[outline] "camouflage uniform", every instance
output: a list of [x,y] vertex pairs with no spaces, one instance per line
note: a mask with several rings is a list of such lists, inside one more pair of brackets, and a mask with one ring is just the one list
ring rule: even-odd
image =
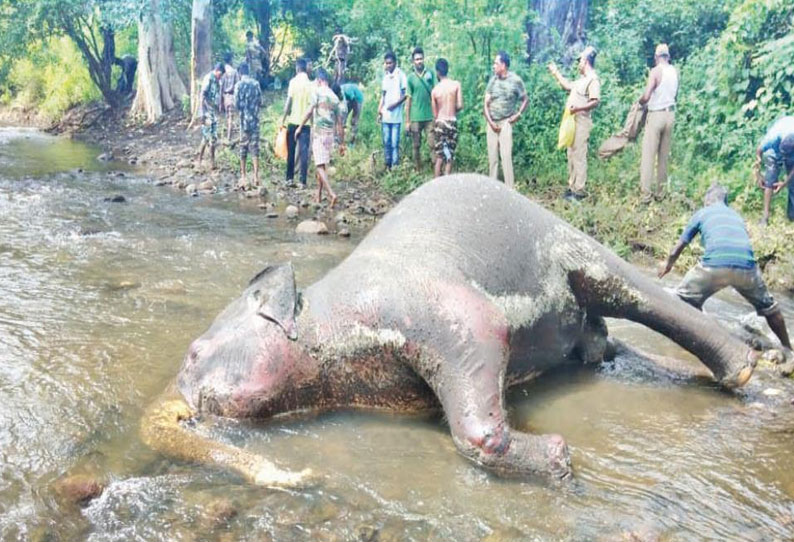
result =
[[202,138],[211,145],[215,145],[217,141],[217,116],[216,111],[219,104],[220,94],[220,87],[219,83],[213,71],[206,75],[202,84],[200,96],[202,101],[200,111],[202,122]]
[[240,144],[240,156],[242,160],[246,159],[249,152],[254,156],[259,156],[259,142],[260,132],[259,117],[261,98],[261,92],[259,83],[246,74],[236,85],[234,90],[235,106],[239,114],[241,139]]

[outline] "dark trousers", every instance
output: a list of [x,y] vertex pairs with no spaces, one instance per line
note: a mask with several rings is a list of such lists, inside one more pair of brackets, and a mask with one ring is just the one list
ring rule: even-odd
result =
[[287,160],[286,179],[288,183],[294,180],[295,168],[295,158],[296,148],[299,148],[300,172],[300,182],[305,186],[307,182],[307,175],[309,159],[311,135],[309,126],[304,126],[299,135],[297,143],[295,140],[295,133],[298,125],[289,124],[287,130],[287,145],[288,153]]

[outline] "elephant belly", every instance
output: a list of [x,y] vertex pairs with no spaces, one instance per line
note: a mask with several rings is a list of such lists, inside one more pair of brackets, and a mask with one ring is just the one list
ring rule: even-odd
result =
[[581,339],[583,326],[583,314],[573,310],[562,313],[554,312],[543,315],[532,326],[515,328],[511,331],[510,354],[506,374],[506,386],[529,380],[553,368],[576,361],[575,349]]

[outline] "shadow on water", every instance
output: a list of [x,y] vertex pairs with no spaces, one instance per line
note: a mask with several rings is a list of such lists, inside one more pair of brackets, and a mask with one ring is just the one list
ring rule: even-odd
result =
[[[640,348],[675,358],[681,364],[661,367],[628,352],[599,367],[562,370],[509,392],[510,419],[520,429],[564,434],[572,450],[576,481],[564,486],[494,478],[457,455],[440,416],[409,417],[339,412],[312,418],[280,419],[262,426],[230,421],[209,422],[203,429],[219,439],[255,451],[291,468],[311,467],[323,476],[318,486],[298,491],[274,491],[250,486],[232,474],[170,460],[150,452],[139,440],[137,429],[143,407],[174,377],[187,346],[265,263],[293,259],[301,286],[311,283],[346,256],[355,244],[334,238],[302,238],[282,219],[265,221],[261,213],[241,207],[234,194],[188,199],[166,189],[156,190],[133,174],[120,179],[94,160],[98,150],[28,132],[0,131],[0,405],[0,540],[88,540],[92,541],[243,540],[503,541],[516,540],[788,540],[794,530],[794,423],[791,385],[762,373],[739,393],[726,393],[695,376],[700,365],[672,343],[638,326],[612,321],[613,334]],[[53,483],[68,471],[98,473],[108,484],[103,495],[84,508],[65,507],[53,493]],[[747,310],[728,293],[706,307],[737,321]],[[107,203],[104,197],[123,194],[127,203]],[[794,321],[791,301],[783,301],[785,316]]]

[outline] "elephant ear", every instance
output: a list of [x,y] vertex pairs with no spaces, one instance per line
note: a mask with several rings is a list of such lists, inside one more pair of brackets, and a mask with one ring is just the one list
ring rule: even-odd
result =
[[268,266],[259,273],[251,280],[250,284],[256,287],[255,295],[260,302],[256,313],[266,319],[273,322],[283,329],[290,340],[297,340],[297,327],[295,319],[298,296],[295,283],[294,270],[291,263],[272,266]]

